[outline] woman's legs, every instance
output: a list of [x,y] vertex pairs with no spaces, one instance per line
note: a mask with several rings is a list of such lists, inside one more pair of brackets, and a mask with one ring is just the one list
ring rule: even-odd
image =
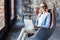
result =
[[31,39],[31,36],[30,38],[26,38],[26,40],[48,40],[48,36],[49,30],[47,29],[40,29],[42,30],[37,30],[39,31],[35,34],[34,35]]
[[19,36],[17,40],[21,40],[21,38],[22,38],[25,31],[25,28],[22,28],[22,29]]
[[26,31],[23,35],[21,40],[25,40],[28,33]]
[[49,30],[44,28],[43,28],[37,32],[33,39],[34,40],[48,40],[48,38]]
[[26,40],[26,38],[29,32],[30,33],[34,33],[36,31],[34,30],[30,30],[26,28],[24,29],[25,31],[23,35],[21,40]]
[[33,33],[37,31],[33,30],[29,30],[28,28],[22,28],[22,29],[19,36],[17,40],[22,40],[26,38],[24,37],[26,37],[28,33]]

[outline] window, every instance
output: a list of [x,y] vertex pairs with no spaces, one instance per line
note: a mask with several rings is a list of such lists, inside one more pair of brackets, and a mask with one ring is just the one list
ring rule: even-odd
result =
[[11,20],[13,20],[14,16],[14,0],[11,0]]
[[5,20],[4,15],[5,17],[4,12],[4,0],[0,0],[0,31],[5,25]]

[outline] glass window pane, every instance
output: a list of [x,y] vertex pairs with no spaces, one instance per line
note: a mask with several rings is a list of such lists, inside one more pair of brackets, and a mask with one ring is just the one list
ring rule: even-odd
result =
[[4,0],[0,0],[0,30],[5,26],[5,22],[4,13]]

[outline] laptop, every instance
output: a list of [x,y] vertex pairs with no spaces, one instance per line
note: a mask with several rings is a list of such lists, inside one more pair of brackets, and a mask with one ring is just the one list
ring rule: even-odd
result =
[[24,19],[24,21],[25,27],[31,30],[34,29],[33,21],[29,19]]

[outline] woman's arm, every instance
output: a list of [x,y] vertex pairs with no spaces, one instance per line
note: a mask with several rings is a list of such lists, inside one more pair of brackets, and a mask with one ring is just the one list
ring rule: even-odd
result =
[[39,29],[44,28],[46,27],[38,26],[34,26],[35,29]]
[[[38,25],[33,27],[38,28],[49,28],[50,24],[50,14],[46,15],[46,18],[44,20],[43,25],[38,24]],[[40,19],[40,21],[41,21],[41,20]]]
[[53,7],[50,11],[52,16],[52,19],[50,29],[52,29],[54,24],[54,12]]
[[43,25],[43,27],[48,28],[50,27],[50,13],[48,13],[48,15],[46,17],[45,25]]

